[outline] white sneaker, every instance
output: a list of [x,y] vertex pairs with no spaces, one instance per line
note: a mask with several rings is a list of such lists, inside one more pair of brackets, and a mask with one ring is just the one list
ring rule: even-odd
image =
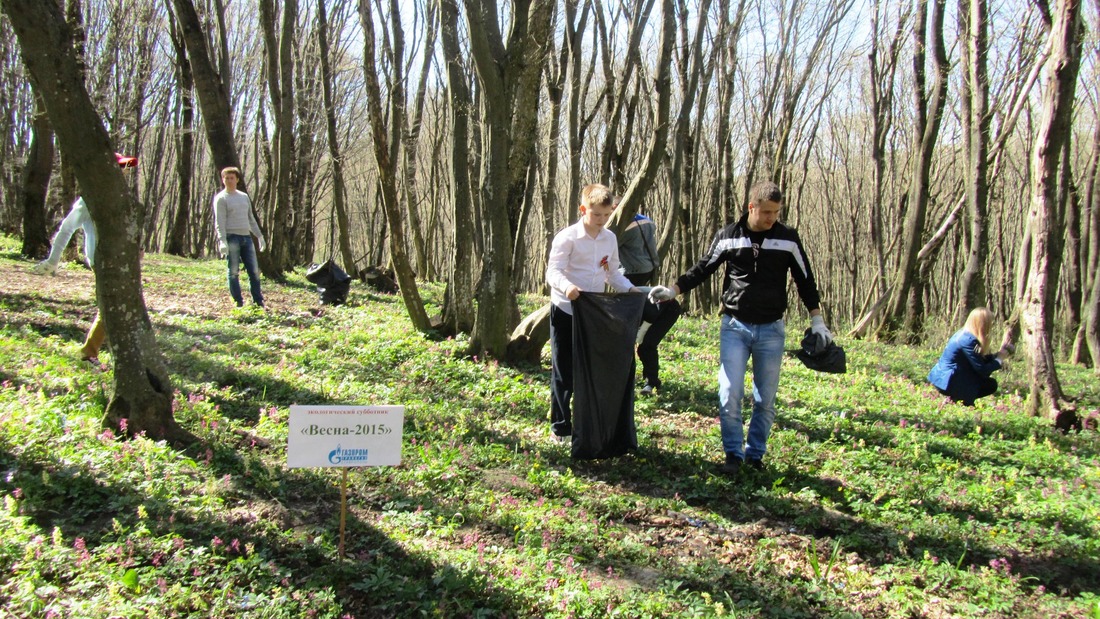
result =
[[40,275],[48,275],[52,276],[56,275],[58,266],[47,260],[44,260],[32,266],[31,271]]

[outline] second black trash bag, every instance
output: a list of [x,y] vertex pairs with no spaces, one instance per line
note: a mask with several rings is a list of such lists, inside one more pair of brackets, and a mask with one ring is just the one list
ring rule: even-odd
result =
[[351,277],[338,265],[331,258],[324,263],[312,266],[306,273],[306,279],[317,286],[320,294],[320,302],[324,305],[339,305],[345,303],[350,289]]
[[572,457],[579,459],[598,459],[619,456],[638,447],[634,417],[635,342],[645,300],[644,294],[610,294],[582,292],[573,303],[573,349],[574,387],[572,407],[573,422]]

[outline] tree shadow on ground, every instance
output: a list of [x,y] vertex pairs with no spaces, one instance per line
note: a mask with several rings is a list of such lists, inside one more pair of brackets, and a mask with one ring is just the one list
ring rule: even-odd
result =
[[[347,559],[341,561],[335,553],[341,501],[339,486],[334,484],[332,471],[264,467],[252,459],[246,476],[240,448],[220,442],[192,446],[188,451],[194,454],[209,449],[209,479],[231,479],[231,487],[221,498],[227,505],[227,519],[211,518],[212,512],[178,509],[164,501],[97,477],[94,471],[52,459],[44,454],[16,453],[0,447],[0,466],[13,473],[0,482],[4,495],[21,488],[20,508],[42,531],[60,530],[66,539],[82,538],[89,553],[116,537],[111,527],[144,527],[155,537],[174,534],[186,539],[186,548],[208,547],[231,555],[230,540],[270,561],[275,571],[287,574],[302,589],[319,593],[335,588],[345,611],[360,617],[410,616],[422,613],[449,615],[470,611],[509,616],[519,615],[515,602],[499,591],[487,590],[477,573],[466,573],[407,550],[371,524],[349,513]],[[137,566],[155,565],[151,556],[133,556]],[[212,541],[215,537],[225,542],[223,547]],[[223,583],[227,591],[233,591],[232,583]],[[245,592],[251,583],[238,583]],[[264,480],[262,488],[253,480]]]
[[[817,537],[839,538],[845,550],[858,552],[862,562],[879,566],[900,561],[921,561],[925,549],[937,556],[961,560],[962,568],[986,568],[990,560],[1006,556],[1003,548],[977,543],[960,535],[916,533],[906,529],[869,523],[848,508],[852,501],[874,499],[846,487],[837,479],[774,462],[763,472],[746,471],[734,480],[714,472],[718,460],[707,461],[643,444],[638,454],[598,461],[572,461],[565,450],[550,449],[545,455],[551,464],[626,491],[668,500],[681,499],[695,507],[711,511],[742,525],[765,519],[779,529],[792,529]],[[1054,591],[1064,589],[1073,594],[1100,588],[1100,560],[1072,547],[1025,550],[1017,553],[1012,572]],[[992,522],[995,517],[980,510],[960,510],[926,499],[919,510],[929,518],[946,515],[960,523],[975,518]],[[1086,523],[1062,522],[1062,526],[1088,531]],[[790,489],[785,493],[758,493],[759,489]]]

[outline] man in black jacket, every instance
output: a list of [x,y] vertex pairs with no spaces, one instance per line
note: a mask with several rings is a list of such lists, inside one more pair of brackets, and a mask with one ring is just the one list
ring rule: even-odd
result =
[[[720,471],[734,475],[744,462],[757,469],[762,469],[767,440],[776,414],[775,402],[785,341],[784,314],[787,308],[787,273],[793,276],[800,298],[811,314],[811,329],[831,343],[832,337],[820,313],[820,298],[809,262],[797,232],[777,221],[783,195],[775,183],[766,180],[750,188],[748,211],[739,221],[723,229],[716,234],[707,253],[670,287],[657,286],[649,294],[654,301],[669,300],[698,286],[725,264],[725,272],[722,296],[722,319],[720,340],[719,417],[725,460]],[[741,407],[744,391],[744,379],[750,354],[753,361],[753,408],[746,445]]]

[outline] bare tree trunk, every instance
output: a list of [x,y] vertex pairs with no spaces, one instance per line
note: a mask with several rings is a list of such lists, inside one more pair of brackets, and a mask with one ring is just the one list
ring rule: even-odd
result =
[[1085,188],[1083,192],[1085,200],[1084,208],[1088,241],[1087,259],[1083,261],[1084,267],[1083,273],[1087,294],[1084,304],[1082,329],[1088,355],[1092,361],[1094,370],[1100,374],[1100,273],[1096,272],[1100,264],[1100,123],[1096,123],[1092,138],[1093,143],[1085,177]]
[[1028,221],[1031,239],[1027,283],[1019,304],[1022,327],[1031,364],[1029,408],[1034,415],[1046,414],[1062,428],[1072,413],[1072,407],[1067,403],[1058,377],[1053,355],[1053,337],[1054,291],[1050,285],[1061,262],[1060,239],[1062,232],[1057,209],[1058,171],[1063,141],[1070,139],[1073,101],[1079,69],[1082,30],[1079,22],[1080,0],[1061,0],[1052,16],[1051,45],[1052,54],[1047,63],[1041,122],[1032,157],[1033,192]]
[[988,40],[987,0],[959,0],[960,32],[965,44],[960,45],[964,75],[962,99],[965,143],[967,160],[966,189],[966,203],[970,226],[970,240],[966,266],[961,278],[960,303],[955,312],[954,324],[962,324],[972,308],[987,305],[985,265],[988,248],[988,230],[986,224],[989,193],[988,161],[991,115],[988,109],[989,86],[987,64]]
[[[240,167],[240,162],[232,125],[232,112],[225,84],[215,69],[208,52],[205,34],[192,0],[171,0],[179,25],[194,79],[195,89],[199,102],[207,139],[215,170],[230,166]],[[243,177],[241,189],[245,188]]]
[[273,144],[275,150],[273,208],[265,209],[273,214],[269,233],[270,245],[266,258],[262,257],[260,261],[266,275],[274,277],[289,269],[293,259],[291,243],[295,214],[292,186],[295,149],[295,110],[293,50],[295,43],[295,27],[297,19],[297,0],[283,0],[280,35],[276,36],[275,29],[277,19],[272,0],[259,0],[267,63],[268,89],[275,118]]
[[[607,97],[611,87],[610,83],[606,84],[595,101],[590,103],[590,89],[593,85],[590,78],[594,70],[597,51],[594,44],[587,65],[583,61],[584,46],[581,37],[583,30],[578,26],[575,36],[567,39],[570,61],[568,120],[569,166],[569,182],[564,203],[566,220],[572,211],[571,206],[580,193],[581,187],[580,175],[582,154],[588,130],[603,100]],[[561,222],[548,223],[548,227],[555,228],[551,235],[546,248],[548,256],[553,233]],[[600,10],[598,6],[594,13],[597,27],[600,23]]]
[[516,0],[510,8],[512,23],[507,43],[501,35],[496,3],[489,0],[465,0],[472,57],[478,79],[487,95],[482,102],[483,154],[481,177],[481,201],[487,227],[475,325],[467,351],[471,354],[504,358],[510,332],[519,319],[513,284],[512,257],[518,222],[515,218],[526,194],[527,172],[534,153],[541,74],[550,34],[553,3],[549,0]]
[[873,194],[870,218],[870,234],[875,253],[877,272],[876,284],[879,295],[886,295],[889,287],[886,271],[886,261],[884,249],[883,209],[886,193],[886,150],[888,136],[892,129],[894,114],[893,89],[903,36],[909,16],[908,9],[899,15],[895,30],[883,57],[879,56],[880,46],[881,4],[875,3],[872,33],[872,50],[869,57],[873,124],[871,151],[873,163]]
[[97,300],[110,337],[110,349],[115,361],[114,389],[103,420],[104,427],[131,435],[143,433],[153,438],[185,443],[192,438],[172,417],[172,385],[143,300],[139,252],[144,210],[129,190],[114,158],[114,147],[88,96],[61,11],[55,3],[36,0],[4,0],[0,3],[18,37],[28,69],[51,118],[62,150],[83,155],[73,158],[73,166],[100,238],[95,259]]
[[473,249],[477,226],[470,191],[470,163],[468,159],[470,94],[458,40],[458,8],[454,0],[440,0],[441,40],[447,78],[452,139],[450,146],[449,158],[452,181],[450,188],[454,220],[452,239],[455,255],[448,275],[442,319],[445,332],[471,332],[475,321],[475,253]]
[[328,147],[331,161],[333,184],[332,191],[338,242],[345,269],[350,273],[356,272],[355,260],[350,241],[350,225],[345,200],[346,190],[343,161],[338,137],[336,112],[333,97],[333,75],[330,58],[329,31],[325,2],[320,2],[317,7],[318,13],[318,37]]
[[[665,147],[668,141],[671,105],[671,66],[676,37],[676,24],[674,8],[672,0],[662,0],[662,15],[661,44],[658,52],[655,82],[655,89],[658,95],[657,106],[653,120],[653,130],[642,167],[632,180],[621,198],[620,204],[607,227],[619,233],[632,219],[637,210],[637,206],[652,186],[665,154]],[[694,98],[696,83],[685,95],[689,100]],[[696,49],[695,63],[701,63],[700,50]],[[697,38],[696,45],[700,44],[701,39]],[[700,23],[700,36],[703,27]]]
[[[421,201],[417,175],[417,155],[424,116],[423,112],[428,78],[431,73],[431,65],[435,55],[435,39],[438,28],[438,19],[434,0],[427,0],[422,31],[425,35],[422,63],[418,70],[419,80],[413,99],[412,115],[403,114],[407,121],[402,142],[402,174],[404,181],[404,192],[409,224],[413,237],[416,271],[422,278],[433,279],[432,264],[429,260],[430,251],[425,240],[424,226],[421,215]],[[396,56],[404,53],[404,35],[398,15],[400,3],[396,0],[391,0],[391,25]],[[397,79],[404,79],[398,73]]]
[[[622,186],[615,180],[625,173],[621,168],[626,159],[626,151],[633,143],[628,131],[624,133],[625,139],[620,137],[624,122],[630,123],[633,115],[627,104],[631,101],[626,95],[628,88],[634,85],[634,75],[641,60],[640,49],[648,20],[652,12],[655,0],[632,0],[626,7],[630,20],[629,38],[622,62],[621,76],[616,83],[608,82],[603,100],[607,112],[606,131],[601,150],[602,154],[598,176],[600,182],[606,183],[611,187]],[[596,17],[602,39],[604,73],[610,81],[614,75],[607,29],[603,21],[603,12],[597,9]],[[579,187],[577,194],[571,194],[570,200],[579,194]]]
[[[918,258],[930,197],[930,172],[945,105],[949,67],[943,33],[945,0],[932,0],[932,15],[928,17],[928,0],[918,0],[918,10],[914,24],[914,50],[913,59],[916,118],[914,126],[914,143],[915,155],[906,208],[907,212],[903,233],[904,239],[897,280],[886,319],[878,333],[892,339],[919,340],[924,318],[923,296],[926,283],[921,279]],[[934,79],[931,90],[926,91],[925,46],[931,47],[933,64]]]
[[176,55],[176,64],[175,68],[179,108],[176,151],[177,206],[166,249],[167,253],[179,256],[187,255],[188,228],[192,217],[191,208],[191,189],[194,164],[194,124],[193,95],[194,81],[184,42],[177,20],[172,18],[169,33]]
[[[373,148],[378,169],[382,201],[388,225],[390,241],[390,254],[402,297],[414,328],[424,332],[431,328],[405,248],[405,242],[397,189],[397,162],[395,158],[394,145],[387,143],[387,133],[382,108],[381,90],[375,70],[375,35],[373,17],[370,6],[370,0],[360,0],[359,13],[364,35],[364,67],[365,85],[368,95],[368,110],[373,136]],[[390,122],[399,127],[404,120],[400,118],[390,118]],[[392,92],[390,96],[400,96]]]
[[1055,273],[1052,288],[1056,290],[1063,290],[1065,294],[1064,311],[1061,331],[1065,334],[1065,338],[1072,342],[1069,363],[1084,365],[1086,350],[1074,342],[1078,333],[1082,333],[1082,304],[1084,296],[1082,266],[1084,257],[1081,246],[1081,204],[1073,177],[1072,154],[1072,140],[1066,140],[1062,146],[1061,165],[1058,182],[1058,204],[1064,231],[1064,245],[1063,252],[1064,262],[1063,287],[1058,284],[1059,274]]
[[31,139],[21,179],[23,222],[23,240],[21,250],[22,255],[36,259],[44,257],[50,246],[45,214],[46,197],[54,159],[54,134],[41,97],[35,95],[35,112],[31,127]]

